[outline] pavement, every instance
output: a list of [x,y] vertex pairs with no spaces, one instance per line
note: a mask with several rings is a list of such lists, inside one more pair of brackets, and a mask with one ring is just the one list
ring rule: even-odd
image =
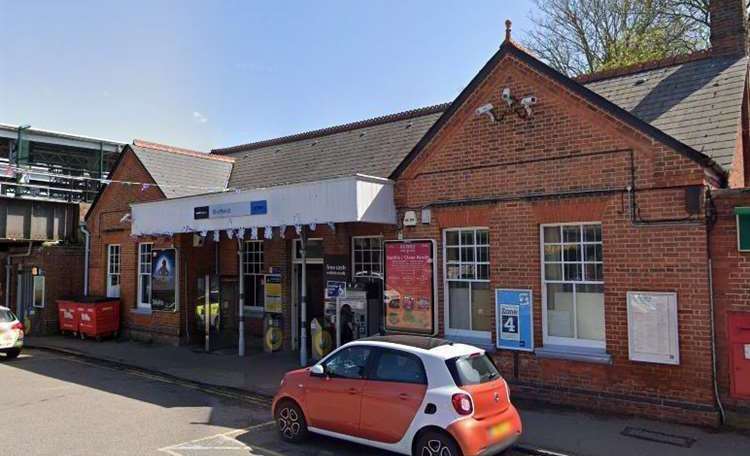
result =
[[[520,412],[525,430],[516,450],[535,454],[593,456],[603,455],[610,456],[652,455],[656,456],[749,455],[750,451],[750,435],[723,429],[710,429],[678,425],[652,420],[622,416],[602,415],[526,401],[514,401]],[[297,368],[296,356],[286,353],[251,353],[243,359],[227,352],[207,354],[196,349],[120,341],[83,341],[73,338],[56,336],[27,338],[27,346],[47,349],[59,353],[112,364],[146,374],[151,373],[212,393],[236,395],[251,401],[260,401],[273,395],[284,372]],[[273,431],[268,434],[250,432],[251,438],[241,433],[232,439],[249,444],[261,439],[261,445],[281,454],[294,454],[280,442],[274,443]],[[359,447],[355,454],[371,454]],[[341,454],[338,445],[332,454]],[[318,451],[313,444],[311,451]]]

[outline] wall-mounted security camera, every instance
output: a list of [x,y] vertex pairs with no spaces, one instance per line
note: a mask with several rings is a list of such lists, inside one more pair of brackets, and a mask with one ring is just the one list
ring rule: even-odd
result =
[[514,101],[512,96],[511,93],[510,88],[504,88],[502,91],[501,96],[504,101],[510,106],[512,105]]
[[487,103],[476,110],[476,114],[479,116],[483,115],[487,115],[491,120],[493,122],[497,121],[496,120],[495,116],[493,111],[494,107],[491,103]]
[[527,115],[531,117],[532,113],[531,106],[535,105],[538,101],[537,97],[533,96],[526,96],[521,100],[521,104],[526,111]]

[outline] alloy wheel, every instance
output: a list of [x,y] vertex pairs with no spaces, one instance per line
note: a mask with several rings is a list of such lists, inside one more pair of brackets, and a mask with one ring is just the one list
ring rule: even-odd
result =
[[449,447],[445,443],[440,440],[432,439],[433,440],[428,440],[422,449],[421,456],[453,456]]
[[278,425],[281,432],[286,438],[292,439],[298,435],[301,428],[300,417],[295,409],[287,407],[285,407],[279,412]]

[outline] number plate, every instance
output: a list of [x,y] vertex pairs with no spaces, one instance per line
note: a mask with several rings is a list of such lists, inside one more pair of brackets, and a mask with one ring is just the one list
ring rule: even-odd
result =
[[489,431],[491,439],[498,439],[504,437],[510,431],[511,427],[511,423],[508,421],[492,426]]

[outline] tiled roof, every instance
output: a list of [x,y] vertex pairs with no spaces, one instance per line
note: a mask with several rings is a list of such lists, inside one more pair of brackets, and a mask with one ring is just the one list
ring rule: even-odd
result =
[[138,141],[134,141],[134,144],[129,146],[167,198],[173,198],[221,191],[225,189],[232,169],[233,160],[227,157],[218,157],[205,153]]
[[585,86],[644,121],[692,148],[710,157],[727,171],[731,166],[741,120],[741,111],[748,66],[748,57],[708,57],[692,61],[586,82],[587,77],[581,78]]
[[446,108],[447,103],[353,123],[266,141],[212,151],[216,154],[225,154],[236,159],[229,183],[229,187],[243,190],[362,174],[383,177],[389,176]]

